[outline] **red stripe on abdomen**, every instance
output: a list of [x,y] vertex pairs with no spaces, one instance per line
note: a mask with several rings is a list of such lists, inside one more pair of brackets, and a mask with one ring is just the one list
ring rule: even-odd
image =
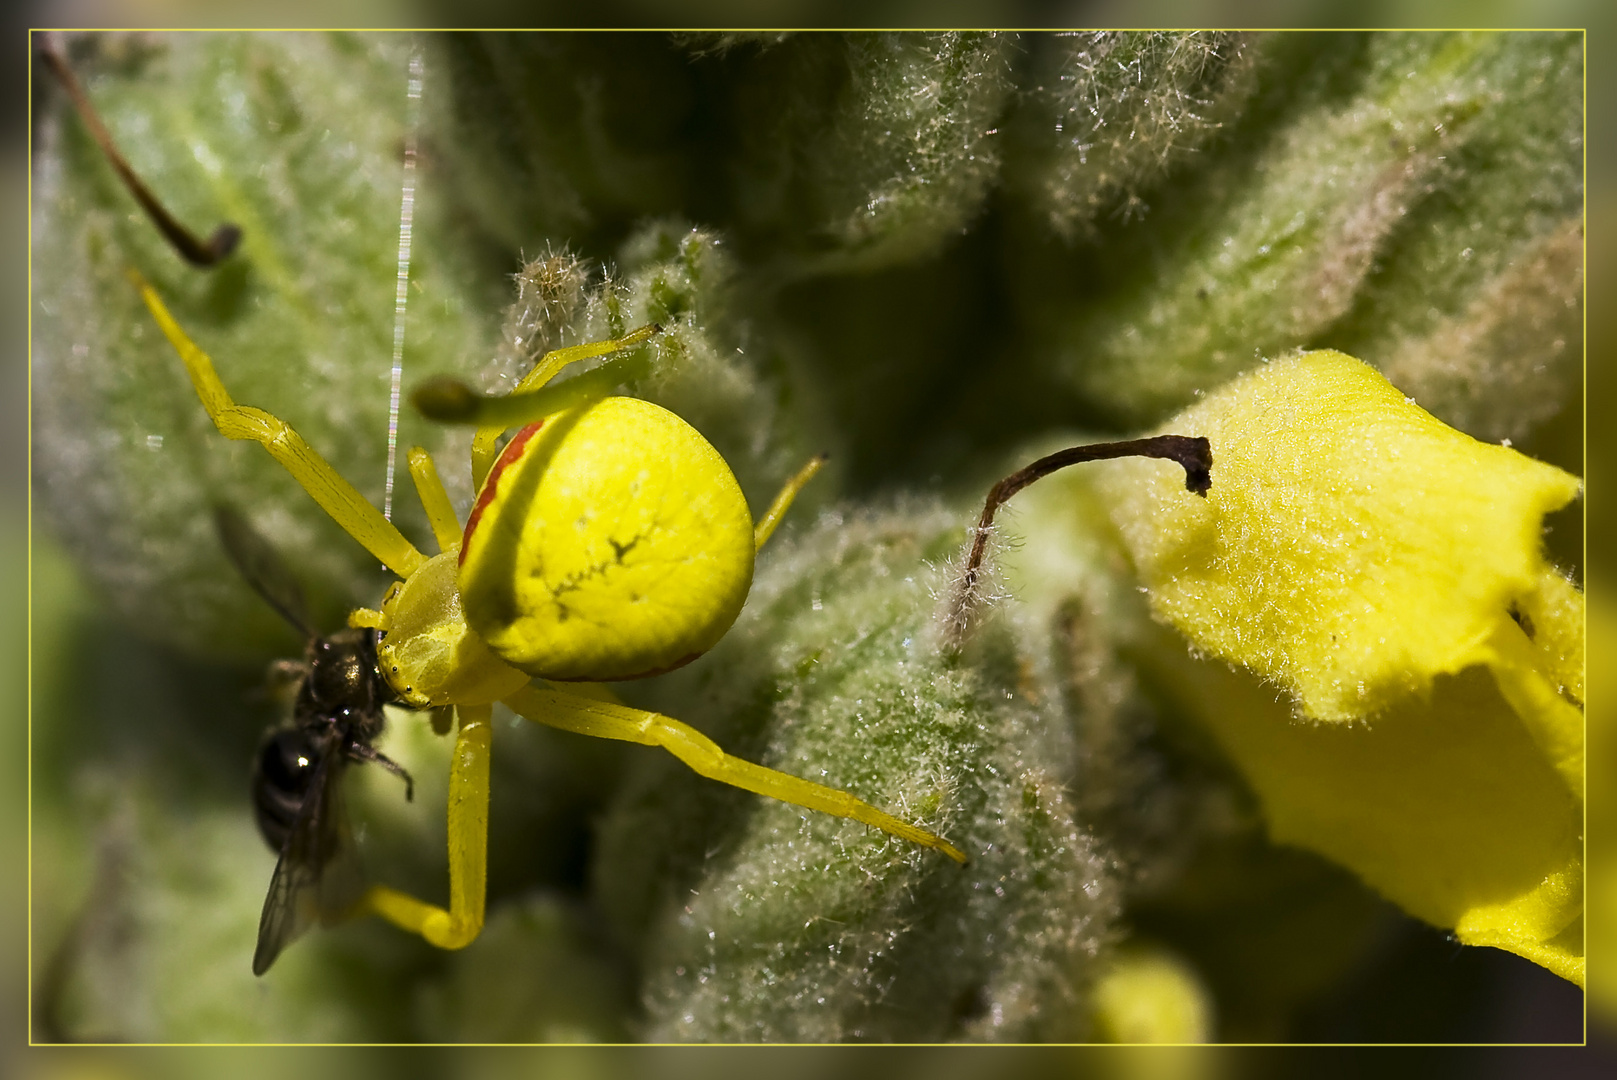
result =
[[463,538],[457,563],[463,565],[473,532],[486,508],[495,496],[501,474],[523,454],[526,445],[545,423],[542,419],[519,430],[512,438],[495,462],[470,512],[463,534]]

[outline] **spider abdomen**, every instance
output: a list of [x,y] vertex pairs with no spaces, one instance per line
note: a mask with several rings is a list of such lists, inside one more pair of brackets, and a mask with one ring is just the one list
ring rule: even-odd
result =
[[468,622],[508,664],[547,679],[606,681],[650,676],[680,666],[711,648],[736,620],[750,588],[755,550],[751,515],[739,486],[724,459],[694,428],[669,411],[643,400],[613,396],[569,410],[523,429],[511,440],[487,479],[467,525],[460,555],[459,589]]

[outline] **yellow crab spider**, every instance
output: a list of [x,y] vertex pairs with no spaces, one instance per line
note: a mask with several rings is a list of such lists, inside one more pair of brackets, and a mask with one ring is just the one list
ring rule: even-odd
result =
[[[941,837],[898,819],[844,792],[729,756],[707,737],[678,720],[621,704],[601,683],[653,675],[681,666],[711,648],[736,620],[750,588],[755,553],[820,463],[818,458],[787,483],[757,526],[726,462],[700,434],[671,412],[639,399],[592,394],[586,377],[549,390],[543,387],[565,365],[640,344],[658,331],[649,326],[618,339],[557,350],[544,356],[509,399],[495,399],[473,441],[473,474],[480,491],[464,526],[457,520],[429,455],[417,446],[408,453],[410,471],[441,553],[428,558],[282,420],[231,400],[209,357],[188,338],[147,282],[130,272],[148,308],[177,352],[205,409],[223,436],[260,442],[342,528],[398,576],[378,610],[353,611],[349,625],[376,629],[379,670],[402,701],[418,707],[454,706],[459,719],[448,793],[449,905],[446,909],[382,885],[371,885],[361,906],[443,948],[461,948],[476,939],[484,919],[491,712],[497,701],[533,721],[580,734],[663,747],[703,776],[799,806],[858,821],[964,862],[966,855]],[[496,458],[496,441],[505,427],[523,425]]]

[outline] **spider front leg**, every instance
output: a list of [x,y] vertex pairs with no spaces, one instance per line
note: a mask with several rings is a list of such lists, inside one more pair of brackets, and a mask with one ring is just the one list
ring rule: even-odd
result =
[[235,404],[219,378],[210,358],[187,337],[150,285],[134,269],[128,272],[152,315],[182,360],[198,397],[221,434],[232,439],[257,441],[272,455],[339,526],[401,578],[406,578],[424,562],[424,556],[362,495],[284,421],[260,409]]
[[961,864],[968,862],[965,854],[941,837],[892,816],[843,791],[818,784],[727,755],[717,744],[686,724],[662,715],[615,703],[588,699],[560,690],[531,684],[505,699],[505,704],[527,719],[579,734],[662,747],[702,776],[798,806],[857,821],[909,841],[939,851]]
[[452,760],[448,797],[448,847],[450,904],[447,910],[386,886],[372,885],[363,901],[368,910],[444,949],[462,949],[478,937],[484,922],[487,871],[487,843],[492,705],[458,707],[459,730]]
[[625,350],[647,341],[662,330],[658,325],[652,324],[639,328],[620,338],[582,344],[547,352],[511,393],[498,399],[504,408],[515,410],[515,416],[508,422],[484,423],[474,435],[471,453],[474,486],[480,488],[486,479],[497,454],[497,438],[509,427],[539,419],[555,410],[555,406],[538,404],[547,400],[539,393],[554,376],[569,364]]

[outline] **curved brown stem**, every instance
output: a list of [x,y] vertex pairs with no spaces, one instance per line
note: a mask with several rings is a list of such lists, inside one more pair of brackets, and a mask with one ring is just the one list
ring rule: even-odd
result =
[[191,264],[203,268],[211,267],[221,262],[234,251],[242,235],[241,228],[231,223],[220,224],[206,241],[200,240],[172,215],[143,182],[120,153],[70,66],[49,35],[40,35],[38,50],[46,65],[65,89],[90,133],[122,181],[172,247]]
[[956,617],[963,621],[967,604],[977,581],[990,529],[997,509],[1016,493],[1044,476],[1071,465],[1091,461],[1129,457],[1148,457],[1174,461],[1185,469],[1187,490],[1204,497],[1211,486],[1212,455],[1208,438],[1174,435],[1164,435],[1133,440],[1072,447],[1041,458],[998,482],[990,491],[976,529],[966,568],[956,595]]

